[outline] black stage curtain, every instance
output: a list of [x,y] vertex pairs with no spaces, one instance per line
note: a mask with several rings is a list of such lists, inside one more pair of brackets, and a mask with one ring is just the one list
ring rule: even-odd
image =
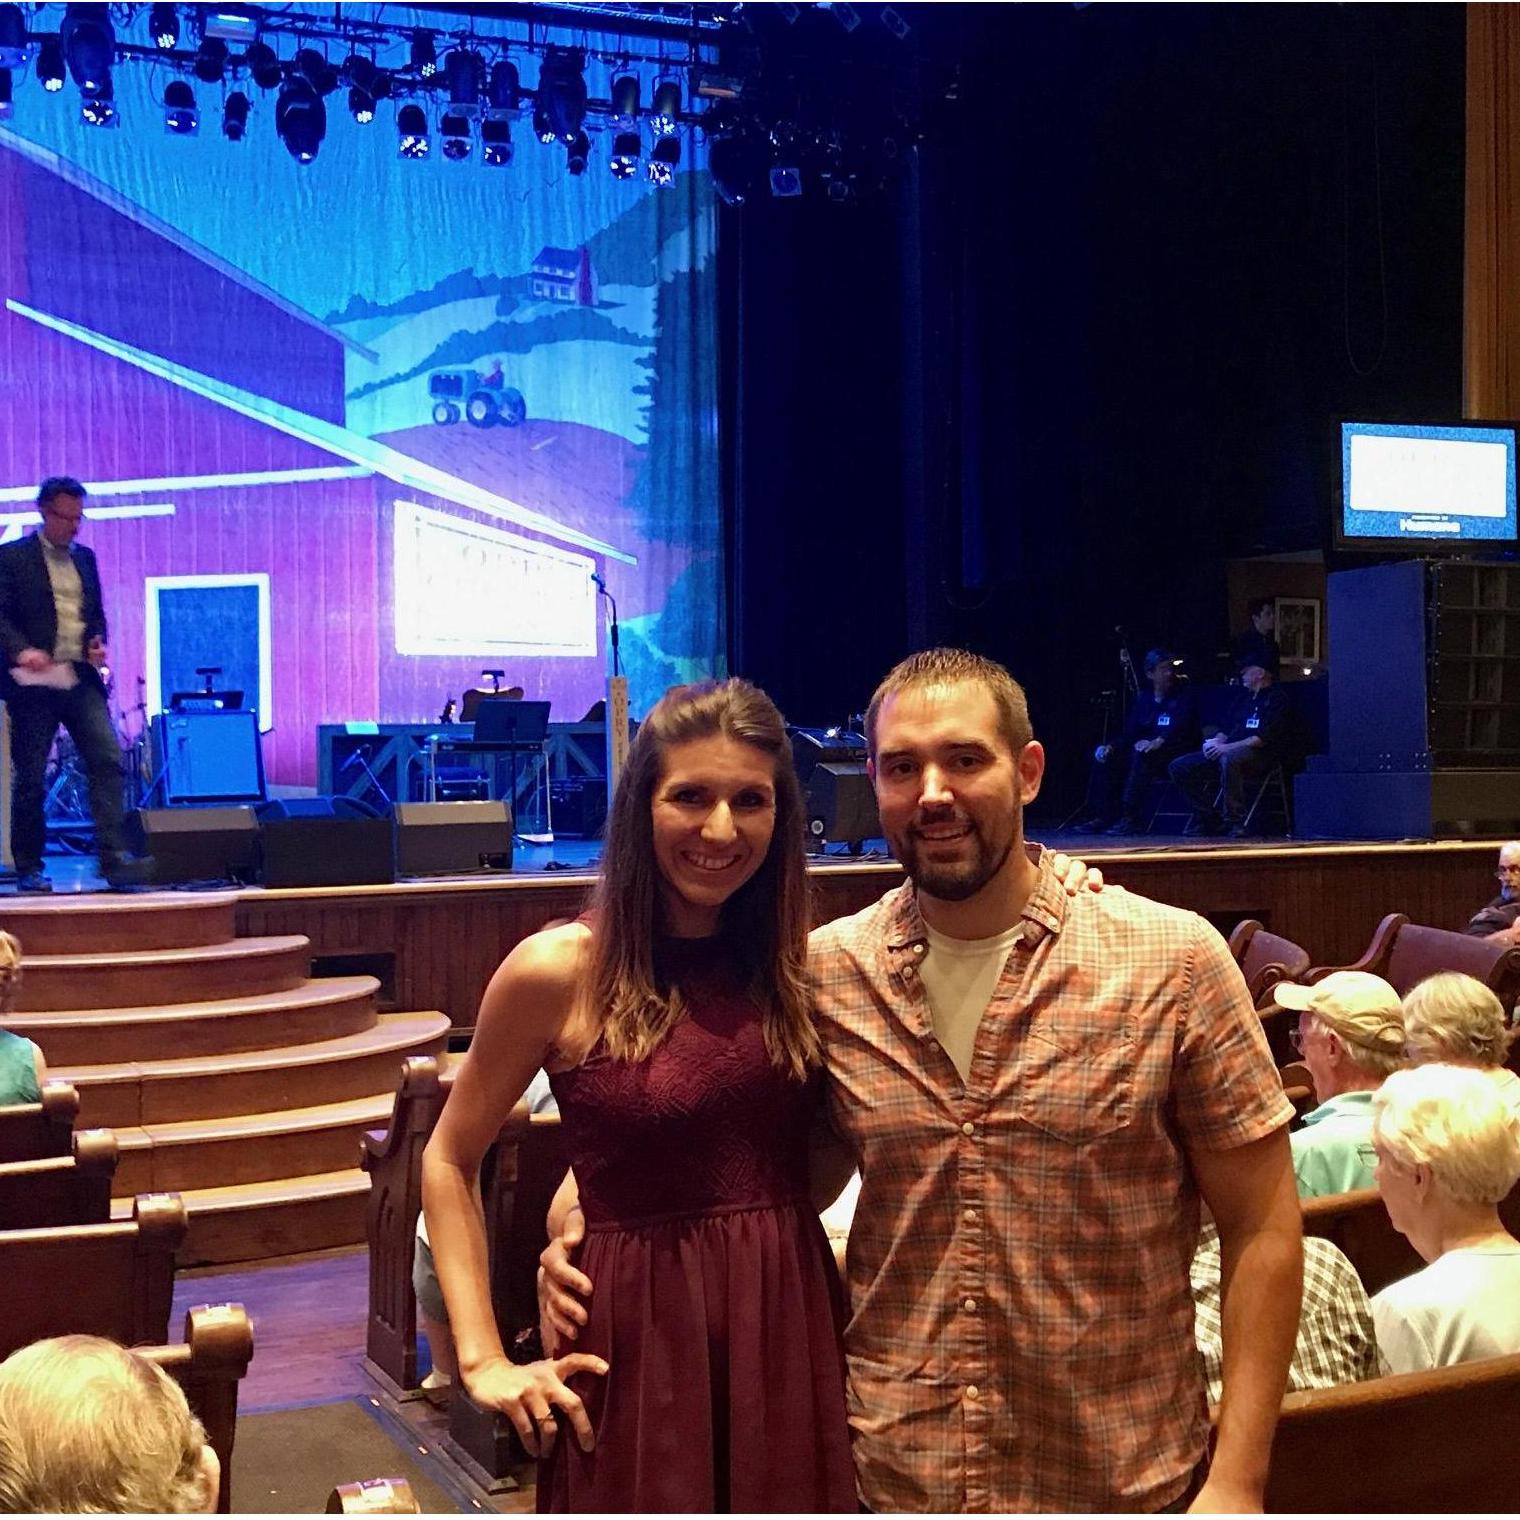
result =
[[1203,666],[1226,639],[1224,563],[1230,557],[1326,547],[1339,416],[1457,416],[1461,398],[1464,15],[1459,6],[940,6],[914,8],[917,44],[961,59],[959,98],[930,110],[925,141],[893,201],[859,208],[766,199],[723,217],[734,668],[763,682],[796,722],[833,722],[863,705],[876,679],[906,649],[957,641],[1004,659],[1029,688],[1036,725],[1054,759],[1046,815],[1074,805],[1098,722],[1091,696],[1117,682],[1115,625],[1129,629],[1137,651],[1165,639]]

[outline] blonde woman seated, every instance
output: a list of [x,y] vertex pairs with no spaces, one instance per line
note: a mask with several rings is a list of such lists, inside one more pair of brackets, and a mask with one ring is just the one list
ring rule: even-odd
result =
[[1520,1243],[1504,1229],[1496,1208],[1520,1180],[1520,1120],[1484,1071],[1444,1064],[1431,1064],[1393,1073],[1374,1096],[1374,1146],[1377,1156],[1376,1181],[1391,1221],[1430,1265],[1374,1295],[1372,1307],[1378,1345],[1391,1371],[1403,1373],[1520,1352]]
[[39,1341],[14,1353],[0,1365],[0,1513],[213,1513],[217,1507],[221,1467],[180,1387],[154,1363],[101,1337],[74,1335]]
[[[33,1103],[40,1101],[40,1087],[46,1076],[46,1067],[41,1051],[32,1041],[0,1028],[0,1106]],[[8,1016],[13,1010],[21,979],[21,947],[14,935],[0,930],[0,1017]]]
[[1520,1112],[1520,1077],[1504,1065],[1514,1037],[1501,1001],[1487,985],[1468,975],[1446,971],[1424,979],[1403,1000],[1405,1054],[1413,1064],[1440,1062],[1485,1070],[1498,1085],[1510,1107]]

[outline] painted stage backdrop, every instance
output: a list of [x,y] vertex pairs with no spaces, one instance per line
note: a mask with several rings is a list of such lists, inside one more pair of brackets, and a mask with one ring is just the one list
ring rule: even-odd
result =
[[[314,163],[297,165],[275,135],[273,96],[244,83],[254,107],[243,142],[221,135],[222,88],[193,81],[203,119],[197,136],[166,135],[160,103],[167,72],[123,62],[115,70],[118,129],[81,125],[77,90],[45,94],[32,70],[15,74],[14,111],[0,138],[0,536],[33,529],[36,482],[54,472],[79,476],[91,490],[85,534],[102,566],[118,709],[158,695],[153,647],[176,623],[154,615],[161,583],[217,577],[256,587],[267,608],[266,772],[274,783],[313,785],[318,723],[431,720],[490,666],[552,705],[552,720],[578,720],[604,691],[607,640],[592,573],[603,575],[622,615],[622,656],[639,714],[672,683],[721,672],[725,639],[716,424],[715,202],[689,133],[673,187],[613,179],[606,166],[610,135],[588,122],[595,148],[585,175],[571,177],[562,148],[539,145],[526,118],[513,123],[515,159],[503,169],[465,162],[399,160],[392,101],[361,127],[331,95],[326,138]],[[606,98],[608,80],[590,63],[589,92]],[[57,5],[32,22],[34,31],[62,17]],[[537,62],[517,58],[528,86]]]

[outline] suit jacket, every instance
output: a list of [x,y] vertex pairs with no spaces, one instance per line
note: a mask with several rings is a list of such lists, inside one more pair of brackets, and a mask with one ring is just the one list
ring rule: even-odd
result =
[[[51,653],[57,640],[57,614],[40,535],[35,533],[0,547],[0,650],[5,656],[0,696],[10,696],[13,685],[8,672],[23,649],[33,646]],[[70,550],[81,580],[85,646],[96,637],[106,639],[107,627],[95,554],[87,547],[75,543]]]

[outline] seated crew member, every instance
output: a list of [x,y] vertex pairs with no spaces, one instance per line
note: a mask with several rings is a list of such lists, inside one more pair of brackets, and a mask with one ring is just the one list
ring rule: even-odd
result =
[[1501,887],[1499,895],[1474,914],[1462,931],[1468,935],[1497,939],[1512,945],[1520,945],[1520,839],[1504,843],[1500,850],[1495,875]]
[[[1190,830],[1206,834],[1245,833],[1247,787],[1263,778],[1273,766],[1293,761],[1296,726],[1288,697],[1276,682],[1276,668],[1254,663],[1244,665],[1241,672],[1245,695],[1228,730],[1205,738],[1201,750],[1179,756],[1170,763],[1169,774],[1195,811]],[[1222,818],[1215,800],[1221,792],[1224,808]]]
[[1373,1094],[1404,1062],[1403,1008],[1396,990],[1381,977],[1358,971],[1337,971],[1310,985],[1282,982],[1273,988],[1273,1001],[1301,1015],[1291,1040],[1313,1078],[1319,1105],[1304,1116],[1303,1127],[1289,1136],[1299,1197],[1324,1196],[1373,1186],[1375,1158],[1372,1150]]
[[1236,668],[1242,671],[1249,663],[1256,663],[1276,673],[1280,662],[1280,649],[1275,636],[1275,597],[1259,597],[1248,603],[1249,627],[1231,640],[1231,655]]
[[1143,667],[1151,689],[1136,696],[1117,741],[1096,748],[1087,793],[1087,815],[1077,832],[1144,833],[1147,823],[1141,811],[1150,783],[1164,779],[1170,761],[1190,751],[1201,740],[1195,699],[1188,685],[1178,677],[1176,661],[1169,651],[1157,648],[1147,653]]
[[1374,1098],[1377,1185],[1391,1221],[1429,1265],[1381,1290],[1371,1301],[1378,1343],[1390,1370],[1396,1373],[1441,1367],[1520,1352],[1520,1242],[1505,1229],[1497,1208],[1520,1179],[1520,1121],[1485,1072],[1433,1063],[1393,1074]]

